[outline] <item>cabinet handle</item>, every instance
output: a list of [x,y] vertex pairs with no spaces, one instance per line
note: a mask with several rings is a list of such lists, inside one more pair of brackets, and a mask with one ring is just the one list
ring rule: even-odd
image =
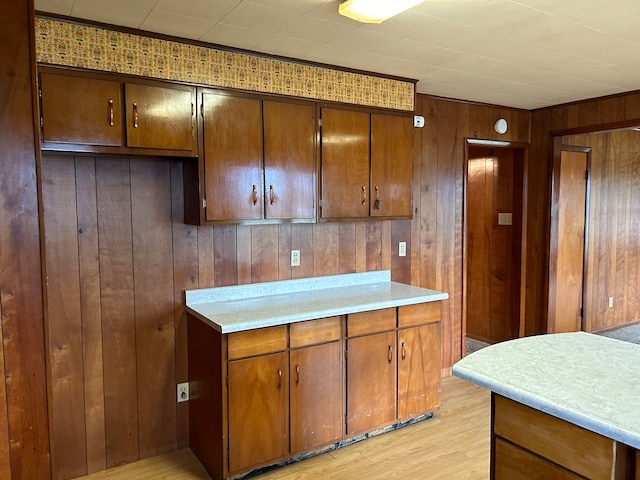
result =
[[377,185],[375,187],[375,198],[376,196],[375,203],[375,208],[379,210],[381,206],[381,201],[379,197],[379,189]]
[[255,184],[252,187],[252,194],[253,204],[256,205],[257,203],[257,188]]
[[277,385],[278,391],[281,387],[282,379],[282,370],[279,369],[278,372],[278,380]]
[[405,342],[402,342],[401,347],[402,345],[402,349],[401,356],[402,360],[405,360],[406,356],[406,346]]
[[138,113],[137,104],[135,101],[133,104],[133,111],[134,117],[133,124],[134,128],[138,128]]
[[114,104],[113,99],[110,99],[109,102],[109,125],[112,126],[114,125]]
[[270,185],[270,194],[269,192],[270,198],[270,204],[273,205],[274,203],[274,189],[273,185]]
[[299,383],[300,376],[300,372],[299,365],[296,365],[295,372],[296,372],[295,377],[295,382],[297,386]]
[[364,186],[362,186],[362,205],[365,205],[367,200],[366,187]]
[[391,363],[393,359],[393,350],[391,345],[389,345],[388,348],[388,362]]

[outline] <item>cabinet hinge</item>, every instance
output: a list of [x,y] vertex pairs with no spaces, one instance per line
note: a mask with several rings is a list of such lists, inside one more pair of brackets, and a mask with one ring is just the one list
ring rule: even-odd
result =
[[203,209],[206,209],[207,205],[206,198],[203,198],[202,201],[202,205]]
[[40,116],[40,128],[43,128],[44,124],[44,121],[43,116]]
[[200,110],[200,114],[201,118],[205,119],[204,118],[204,107],[203,103],[201,103]]

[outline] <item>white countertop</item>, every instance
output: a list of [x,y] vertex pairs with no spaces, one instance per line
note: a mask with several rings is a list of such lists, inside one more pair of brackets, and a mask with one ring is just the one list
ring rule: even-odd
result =
[[301,321],[393,307],[443,300],[449,298],[447,293],[416,287],[391,281],[389,270],[289,280],[185,291],[185,303],[187,311],[222,333],[229,333],[285,324]]
[[453,365],[453,374],[501,395],[640,450],[640,345],[583,332],[534,336],[500,343],[478,350]]

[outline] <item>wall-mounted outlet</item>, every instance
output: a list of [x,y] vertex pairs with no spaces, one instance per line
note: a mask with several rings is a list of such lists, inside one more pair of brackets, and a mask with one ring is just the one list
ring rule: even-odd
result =
[[296,266],[300,266],[300,250],[291,250],[291,265],[292,267]]
[[611,308],[614,306],[614,299],[611,295],[608,299],[608,307]]
[[399,249],[398,254],[401,258],[402,257],[406,256],[406,242],[399,242]]
[[185,382],[177,384],[177,401],[178,403],[186,401],[190,400],[189,399],[189,384],[188,382]]

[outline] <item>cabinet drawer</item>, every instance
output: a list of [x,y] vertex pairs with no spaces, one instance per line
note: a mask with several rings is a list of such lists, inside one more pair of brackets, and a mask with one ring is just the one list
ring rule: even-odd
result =
[[398,307],[398,327],[403,327],[421,324],[439,322],[441,319],[441,302],[437,301],[438,302],[432,302]]
[[348,315],[347,320],[347,336],[351,337],[396,329],[396,308],[386,308],[388,309],[377,310],[365,312],[361,312]]
[[495,452],[495,480],[545,480],[549,479],[560,480],[577,480],[583,478],[528,451],[514,445],[497,437],[494,444]]
[[619,454],[614,441],[570,423],[493,393],[494,411],[494,434],[504,438],[571,471],[592,479],[610,479],[615,469],[617,456],[625,457],[621,448]]
[[291,324],[289,338],[290,344],[290,348],[293,348],[339,340],[341,333],[340,323],[342,317],[330,317],[321,319],[307,321]]
[[286,325],[278,326],[246,331],[242,332],[232,333],[228,335],[228,359],[230,360],[282,351],[287,349],[287,329]]

